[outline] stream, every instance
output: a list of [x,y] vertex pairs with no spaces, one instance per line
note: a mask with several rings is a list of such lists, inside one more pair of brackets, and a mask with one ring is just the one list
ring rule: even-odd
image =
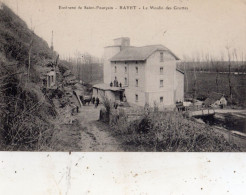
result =
[[215,115],[211,116],[195,117],[202,119],[205,123],[210,125],[213,126],[217,126],[222,127],[231,131],[238,131],[244,133],[246,133],[246,117],[244,114],[238,113],[216,113]]

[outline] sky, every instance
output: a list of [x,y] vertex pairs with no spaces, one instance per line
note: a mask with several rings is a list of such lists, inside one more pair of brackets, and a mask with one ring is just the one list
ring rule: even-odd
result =
[[[47,41],[50,46],[51,40],[51,32],[54,31],[54,48],[62,57],[74,55],[75,51],[86,52],[98,57],[102,57],[104,47],[113,44],[113,38],[123,37],[129,37],[131,41],[131,45],[140,46],[155,44],[162,44],[172,50],[176,55],[182,59],[186,56],[193,58],[200,56],[201,58],[207,55],[217,58],[226,57],[226,47],[230,48],[230,51],[236,50],[239,58],[246,57],[246,0],[205,0],[157,0],[153,1],[149,0],[51,0],[1,0],[7,5],[25,21],[30,28],[34,29],[35,33]],[[59,6],[110,6],[118,8],[113,10],[78,10],[59,9]],[[143,10],[141,6],[163,6],[164,10]],[[188,10],[165,10],[166,6],[173,7],[173,6],[188,7]],[[118,6],[137,6],[137,10],[120,10]]]

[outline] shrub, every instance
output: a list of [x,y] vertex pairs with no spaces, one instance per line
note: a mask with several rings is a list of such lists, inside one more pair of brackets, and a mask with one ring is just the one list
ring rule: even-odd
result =
[[14,72],[16,71],[13,66],[1,69],[0,80],[0,90],[1,94],[0,103],[2,112],[0,114],[1,121],[0,128],[1,141],[5,145],[5,149],[12,150],[28,150],[33,149],[37,150],[42,145],[48,142],[48,140],[52,134],[52,130],[53,126],[49,121],[49,117],[54,116],[54,111],[53,107],[49,104],[41,91],[37,85],[33,83],[28,83],[24,84],[19,80],[18,76]]
[[107,97],[102,95],[101,98],[103,99],[101,100],[103,105],[105,109],[106,118],[108,118],[107,122],[108,120],[109,122],[109,117],[111,108],[112,106],[110,101]]
[[241,151],[236,145],[233,145],[226,141],[222,135],[215,133],[211,127],[207,125],[202,125],[195,122],[189,119],[183,117],[180,113],[174,112],[151,112],[145,115],[140,119],[133,122],[127,123],[120,123],[121,119],[114,127],[114,132],[121,136],[127,146],[131,145],[130,150],[137,150],[142,147],[146,151],[163,151],[198,152],[210,152],[233,151]]

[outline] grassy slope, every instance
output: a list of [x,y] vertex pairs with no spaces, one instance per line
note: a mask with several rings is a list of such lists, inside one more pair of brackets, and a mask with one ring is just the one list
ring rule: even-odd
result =
[[[13,150],[19,150],[38,149],[47,142],[48,137],[52,136],[52,125],[49,120],[55,116],[55,111],[50,102],[44,96],[40,87],[40,75],[36,68],[38,66],[52,59],[52,52],[49,48],[47,43],[31,31],[27,26],[25,22],[16,15],[7,7],[4,4],[1,10],[0,8],[0,94],[1,92],[0,101],[0,117],[1,121],[0,126],[0,142],[3,147],[2,149]],[[31,61],[30,82],[26,83],[26,75],[28,63],[28,52],[31,39],[33,39],[33,43],[31,57]]]
[[183,117],[180,113],[174,112],[160,112],[156,109],[155,111],[145,112],[140,119],[130,122],[128,121],[126,116],[122,113],[118,120],[111,122],[111,128],[114,134],[118,138],[123,141],[123,146],[126,151],[146,151],[185,152],[232,152],[241,151],[241,149],[232,143],[228,142],[220,133],[216,133],[213,128],[207,125],[198,123],[190,119]]
[[17,61],[19,65],[27,65],[28,60],[27,59],[28,51],[31,40],[31,36],[33,38],[32,61],[37,62],[40,58],[51,59],[52,57],[52,52],[49,48],[47,42],[46,42],[35,34],[27,27],[26,23],[7,7],[3,4],[3,9],[0,10],[0,52],[4,54],[8,60],[13,60]]

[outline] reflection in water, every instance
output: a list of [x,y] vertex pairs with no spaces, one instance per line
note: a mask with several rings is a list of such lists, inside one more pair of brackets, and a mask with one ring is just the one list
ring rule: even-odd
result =
[[214,116],[210,116],[196,117],[202,119],[204,122],[210,125],[214,125],[226,128],[226,129],[231,130],[237,131],[241,132],[246,133],[246,118],[244,117],[239,117],[229,113],[225,113],[227,114],[215,114]]

